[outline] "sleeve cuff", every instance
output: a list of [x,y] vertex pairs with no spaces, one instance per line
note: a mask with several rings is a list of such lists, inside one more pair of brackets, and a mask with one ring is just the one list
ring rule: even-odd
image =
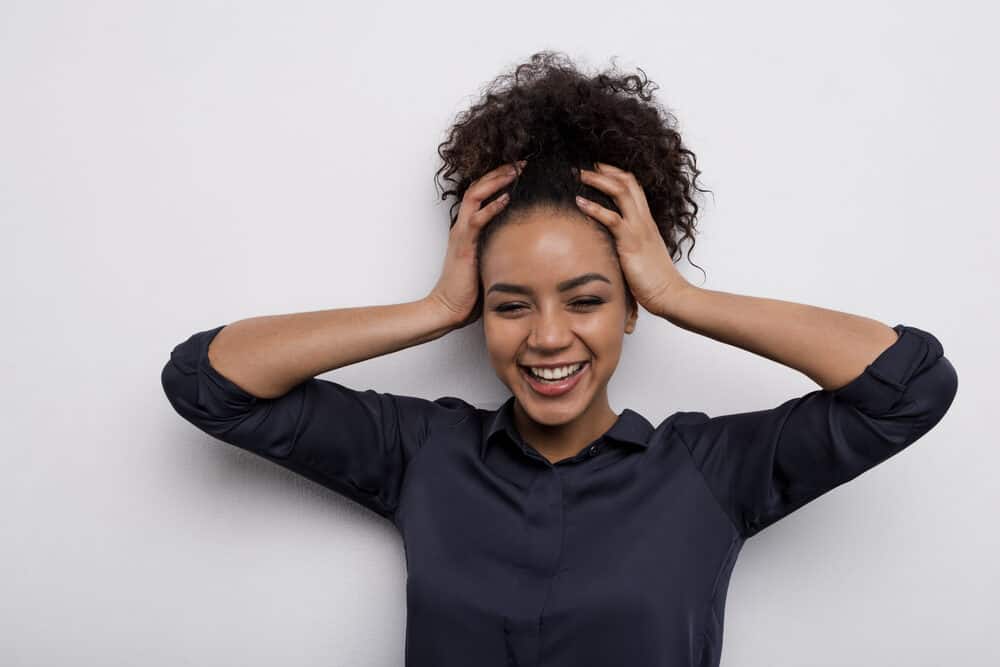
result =
[[903,395],[911,378],[943,356],[942,346],[938,339],[928,332],[912,326],[898,324],[892,328],[900,337],[880,354],[857,378],[833,392],[839,399],[852,404],[869,414],[879,414],[887,412]]
[[[203,392],[208,391],[225,396],[230,403],[245,406],[254,405],[259,399],[234,383],[224,376],[211,365],[208,356],[208,347],[217,334],[227,325],[220,325],[211,329],[195,333],[188,339],[175,347],[171,354],[171,362],[186,375],[198,374],[198,401],[203,401]],[[206,380],[217,388],[214,392],[203,384]]]

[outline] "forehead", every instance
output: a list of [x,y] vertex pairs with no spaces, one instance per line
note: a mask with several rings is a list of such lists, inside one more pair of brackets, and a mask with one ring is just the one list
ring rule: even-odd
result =
[[557,282],[568,276],[573,276],[586,271],[599,271],[611,277],[617,269],[608,239],[589,222],[578,217],[548,212],[537,212],[506,224],[494,234],[484,255],[481,269],[484,282],[501,280],[526,284],[544,284]]

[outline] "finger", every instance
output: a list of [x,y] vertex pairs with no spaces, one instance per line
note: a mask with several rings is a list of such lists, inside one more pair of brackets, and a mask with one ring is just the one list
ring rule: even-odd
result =
[[479,221],[485,213],[487,220],[495,214],[494,207],[498,205],[506,205],[506,199],[501,195],[488,204],[483,205],[483,201],[491,196],[501,187],[509,182],[509,179],[494,180],[492,185],[488,182],[482,184],[475,189],[471,187],[463,197],[460,207],[456,227],[465,228],[475,221]]
[[460,217],[450,232],[449,252],[456,252],[461,256],[467,253],[472,254],[478,242],[479,235],[486,223],[498,214],[507,204],[509,197],[506,193],[470,216]]
[[596,168],[602,172],[623,174],[628,172],[608,163],[596,162],[595,163]]
[[508,204],[510,196],[509,193],[505,193],[477,211],[469,218],[469,227],[477,231],[482,228],[485,224],[499,213]]
[[[521,160],[511,163],[505,163],[487,172],[470,184],[470,188],[475,185],[491,179],[506,178],[514,175],[520,172],[527,160]],[[514,171],[510,171],[513,167]]]
[[518,173],[519,169],[525,164],[527,160],[522,160],[515,163],[504,164],[488,172],[471,184],[463,197],[463,208],[468,200],[473,211],[478,210],[482,202],[506,184],[510,183]]
[[470,185],[463,196],[456,222],[452,229],[460,238],[462,243],[470,243],[474,241],[482,227],[505,207],[509,201],[509,193],[505,193],[485,206],[481,204],[502,187],[510,183],[527,161],[526,159],[502,165],[485,174]]
[[590,184],[606,193],[613,198],[626,219],[637,218],[649,212],[644,191],[636,178],[631,173],[606,164],[598,162],[599,171],[583,170],[580,181]]
[[483,227],[506,207],[509,201],[509,194],[505,193],[498,198],[471,214],[461,214],[457,223],[453,228],[456,240],[460,247],[467,247],[475,243]]
[[580,180],[599,189],[610,196],[614,197],[626,194],[627,190],[627,184],[619,176],[601,172],[584,169],[580,171]]
[[622,181],[634,194],[638,191],[641,191],[641,185],[633,173],[605,163],[595,163],[600,173],[609,175]]
[[615,202],[625,219],[636,218],[642,210],[636,201],[636,197],[631,184],[621,176],[587,170],[581,170],[580,178],[581,182],[588,184],[610,196]]
[[582,212],[604,224],[617,237],[620,227],[623,223],[623,219],[619,214],[604,207],[588,199],[578,196],[576,202]]
[[462,208],[466,208],[465,204],[468,202],[472,211],[479,210],[482,202],[494,194],[498,189],[512,181],[520,172],[527,161],[526,159],[510,163],[503,164],[488,172],[471,183],[463,196]]
[[605,174],[618,179],[627,187],[634,196],[640,193],[644,194],[640,183],[633,173],[605,163],[598,162],[596,165],[600,174]]
[[488,196],[500,186],[503,182],[511,180],[516,174],[510,170],[510,166],[505,166],[488,172],[471,183],[467,189],[464,198],[472,198],[479,197],[480,201]]

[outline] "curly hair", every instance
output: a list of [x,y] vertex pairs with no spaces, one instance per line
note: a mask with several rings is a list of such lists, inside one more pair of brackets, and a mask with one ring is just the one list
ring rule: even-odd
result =
[[[695,221],[699,209],[694,192],[710,192],[694,184],[699,174],[694,153],[683,146],[674,115],[655,101],[652,93],[659,87],[644,76],[620,74],[615,67],[592,76],[581,73],[565,54],[548,50],[537,52],[511,72],[499,75],[481,91],[481,100],[459,115],[437,150],[444,163],[434,176],[442,200],[455,196],[450,212],[450,226],[454,226],[464,193],[476,178],[504,163],[525,159],[529,160],[515,180],[482,203],[483,207],[507,191],[511,202],[480,231],[476,256],[479,261],[492,235],[521,212],[538,207],[569,211],[583,216],[573,199],[578,194],[620,214],[613,200],[602,192],[581,182],[573,169],[594,169],[596,161],[611,164],[632,173],[643,188],[653,218],[674,262],[681,258],[680,244],[690,238],[689,257],[694,245]],[[594,222],[609,240],[614,250],[614,237],[602,223]],[[634,300],[629,289],[625,289],[630,308]],[[446,190],[443,181],[449,181],[454,187]]]

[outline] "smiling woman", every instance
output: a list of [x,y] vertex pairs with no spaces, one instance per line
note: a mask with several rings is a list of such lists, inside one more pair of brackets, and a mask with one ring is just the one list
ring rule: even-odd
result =
[[[512,413],[519,431],[545,457],[553,461],[575,455],[583,445],[608,430],[617,417],[609,405],[607,386],[620,359],[624,334],[635,331],[639,303],[636,293],[664,291],[677,274],[660,270],[678,259],[682,240],[694,239],[698,171],[694,154],[685,148],[675,127],[677,120],[651,97],[654,85],[634,75],[585,77],[561,54],[541,51],[511,74],[498,76],[483,95],[483,101],[464,112],[438,151],[445,163],[438,173],[457,187],[442,194],[460,199],[467,217],[471,206],[487,209],[506,195],[505,203],[481,223],[473,223],[466,244],[474,241],[479,290],[473,307],[465,297],[449,296],[447,285],[439,284],[434,294],[446,303],[465,302],[456,312],[472,311],[464,324],[483,316],[484,337],[494,371],[515,397]],[[644,207],[654,220],[642,245],[647,260],[630,285],[622,271],[621,257],[628,257],[608,226],[581,210],[575,199],[579,194],[614,211],[621,211],[614,198],[582,178],[601,161],[622,165],[646,185]],[[499,163],[522,159],[517,175],[478,198],[473,179]],[[530,372],[528,367],[558,367],[581,364],[577,372],[560,381]],[[461,212],[452,217],[452,231],[463,223]]]
[[[486,289],[483,323],[487,351],[495,373],[515,396],[514,419],[519,432],[546,458],[555,461],[575,455],[583,446],[610,428],[617,418],[608,401],[607,385],[620,359],[624,335],[635,330],[638,310],[635,300],[631,299],[612,247],[597,225],[578,212],[540,208],[522,212],[492,236],[482,255],[481,280]],[[540,379],[525,368],[533,368],[552,377],[553,370],[580,364],[578,371],[559,381]]]
[[[589,78],[552,54],[542,53],[499,81],[453,130],[441,153],[446,177],[457,175],[458,214],[453,216],[441,276],[428,296],[413,302],[252,318],[198,332],[176,346],[160,376],[164,391],[177,412],[204,432],[301,474],[391,520],[403,536],[407,569],[406,667],[591,667],[718,666],[721,660],[726,591],[737,556],[748,538],[910,446],[939,423],[957,393],[957,375],[937,338],[926,330],[800,304],[700,289],[681,279],[674,266],[680,242],[694,231],[694,159],[638,77],[602,73]],[[639,307],[678,326],[772,359],[814,378],[822,387],[768,409],[710,417],[704,412],[674,412],[655,425],[634,410],[611,411],[607,390],[628,334],[636,330]],[[499,407],[485,410],[452,395],[429,399],[353,388],[315,375],[435,339],[481,319],[491,366],[512,395]]]

